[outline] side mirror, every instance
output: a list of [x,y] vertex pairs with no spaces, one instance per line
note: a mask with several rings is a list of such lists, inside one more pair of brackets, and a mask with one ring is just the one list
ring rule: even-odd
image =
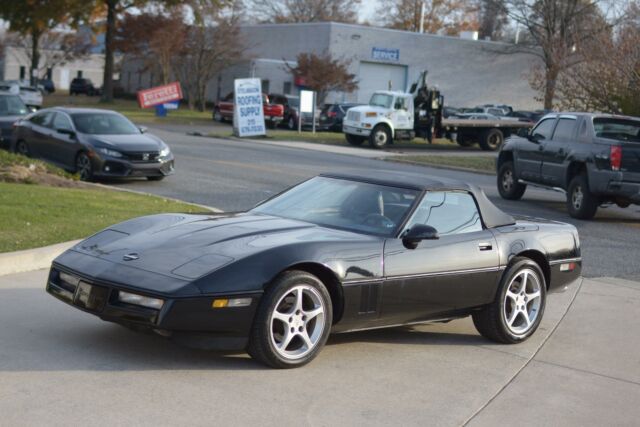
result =
[[523,127],[518,129],[517,134],[520,137],[524,138],[528,138],[530,131],[528,128]]
[[406,231],[402,237],[403,245],[408,249],[415,249],[422,240],[435,240],[440,238],[437,231],[434,227],[424,224],[414,224],[410,229]]
[[74,138],[76,134],[75,133],[73,130],[60,128],[55,130],[60,134],[68,135],[70,138]]
[[144,134],[145,133],[149,130],[147,129],[149,128],[142,126],[139,127],[140,132]]

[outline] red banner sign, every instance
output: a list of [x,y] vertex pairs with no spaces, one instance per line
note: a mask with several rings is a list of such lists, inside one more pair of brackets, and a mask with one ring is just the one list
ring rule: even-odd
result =
[[175,82],[169,84],[148,89],[139,91],[137,94],[139,104],[141,108],[147,108],[173,101],[177,101],[183,98],[181,88],[179,82]]

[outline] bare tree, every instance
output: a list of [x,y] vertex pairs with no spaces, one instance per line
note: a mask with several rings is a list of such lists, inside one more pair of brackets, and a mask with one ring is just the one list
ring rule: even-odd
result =
[[618,20],[617,10],[611,9],[609,0],[489,0],[501,8],[511,20],[526,31],[526,36],[510,49],[511,52],[527,52],[540,58],[542,65],[532,70],[531,79],[532,87],[540,92],[546,109],[553,108],[558,78],[564,72],[579,63],[583,57],[580,52],[588,46],[590,41],[610,30]]
[[477,7],[478,13],[478,27],[479,37],[482,39],[489,38],[493,40],[499,40],[504,38],[503,30],[508,23],[509,20],[505,11],[503,0],[479,0]]
[[357,15],[361,0],[252,0],[251,4],[257,18],[262,21],[269,22],[287,23],[292,22],[329,22],[327,21],[352,23],[357,21]]
[[424,19],[422,23],[424,31],[428,33],[453,35],[465,30],[477,30],[477,7],[472,0],[383,0],[377,14],[381,17],[382,24],[388,27],[398,29],[417,32],[421,27],[422,6],[424,2]]
[[[66,32],[53,30],[49,30],[41,33],[38,39],[38,49],[33,48],[33,38],[29,37],[24,37],[19,34],[11,33],[7,36],[7,45],[17,48],[28,61],[33,64],[38,63],[37,68],[33,70],[38,78],[44,78],[48,69],[63,65],[74,60],[85,58],[89,55],[91,46],[91,41],[83,35],[77,32]],[[35,51],[37,56],[37,62],[33,57]]]
[[604,33],[590,42],[587,49],[582,52],[583,60],[577,65],[560,76],[557,87],[559,103],[562,108],[577,110],[591,110],[630,115],[640,116],[640,43],[640,7],[633,5],[629,11],[636,18],[623,24],[612,34]]
[[212,6],[203,15],[203,19],[198,21],[187,31],[182,50],[173,58],[173,72],[179,79],[186,95],[190,109],[195,107],[203,112],[206,106],[206,94],[208,85],[212,78],[226,68],[242,61],[246,50],[246,45],[241,36],[238,24],[240,3],[236,2],[229,7],[220,8]]
[[286,65],[287,69],[296,77],[300,78],[305,81],[305,86],[317,92],[316,101],[317,105],[323,105],[329,92],[336,91],[352,92],[358,88],[356,76],[348,71],[349,61],[332,58],[330,54],[326,53],[319,55],[311,53],[302,53],[297,56],[297,65],[293,67]]

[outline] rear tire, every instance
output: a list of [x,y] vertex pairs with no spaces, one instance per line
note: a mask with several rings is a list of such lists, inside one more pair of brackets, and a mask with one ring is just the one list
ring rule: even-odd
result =
[[218,122],[222,123],[224,122],[224,118],[221,113],[219,109],[216,108],[214,111],[213,116],[213,120]]
[[392,138],[390,129],[384,125],[378,125],[374,127],[369,136],[369,143],[371,147],[379,149],[383,147],[392,143]]
[[487,130],[482,133],[479,143],[481,148],[486,151],[495,151],[499,149],[502,145],[504,141],[504,135],[501,130],[493,128]]
[[475,142],[473,139],[466,135],[462,134],[457,134],[456,139],[457,144],[462,147],[468,147],[472,146]]
[[542,319],[546,302],[546,285],[543,273],[538,265],[532,259],[521,257],[516,257],[503,275],[495,300],[490,304],[472,314],[474,324],[479,333],[486,338],[499,343],[513,344],[525,341],[536,331]]
[[17,153],[26,157],[31,157],[31,153],[28,145],[26,141],[22,140],[19,140],[16,145],[15,149],[16,153]]
[[297,126],[296,127],[296,122],[292,116],[290,116],[287,122],[287,128],[290,130],[296,130]]
[[362,145],[365,140],[365,137],[358,136],[350,134],[345,134],[346,139],[349,144],[354,146],[358,146]]
[[526,190],[526,185],[517,182],[515,175],[513,162],[508,161],[503,163],[498,172],[497,183],[498,191],[502,198],[509,200],[517,200],[521,199]]
[[283,273],[276,278],[265,292],[256,313],[249,339],[248,352],[254,359],[270,367],[283,369],[303,366],[315,358],[325,344],[330,332],[333,316],[330,296],[326,288],[318,278],[304,271],[289,271]]
[[575,176],[571,181],[568,188],[566,201],[568,211],[571,217],[579,219],[592,219],[595,215],[600,203],[599,199],[590,192],[587,175],[584,173]]

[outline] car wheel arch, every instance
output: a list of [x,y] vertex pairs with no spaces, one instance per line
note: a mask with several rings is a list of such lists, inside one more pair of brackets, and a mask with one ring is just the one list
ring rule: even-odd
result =
[[515,170],[515,165],[513,152],[509,151],[501,150],[498,157],[497,171],[504,163],[509,161],[514,162],[514,168]]
[[303,262],[291,265],[276,274],[269,282],[270,284],[280,275],[288,271],[302,271],[313,275],[319,279],[327,289],[330,295],[333,309],[333,320],[332,324],[338,323],[342,317],[344,308],[344,295],[341,283],[338,278],[335,272],[325,265],[313,262]]
[[546,256],[541,252],[537,250],[533,249],[529,249],[522,251],[511,257],[509,264],[510,265],[513,261],[519,257],[522,258],[527,258],[533,261],[539,266],[543,273],[546,286],[547,290],[548,290],[550,286],[551,272],[550,265]]
[[574,160],[569,163],[567,170],[564,184],[564,188],[568,188],[571,181],[574,177],[583,173],[588,174],[587,165],[583,162]]

